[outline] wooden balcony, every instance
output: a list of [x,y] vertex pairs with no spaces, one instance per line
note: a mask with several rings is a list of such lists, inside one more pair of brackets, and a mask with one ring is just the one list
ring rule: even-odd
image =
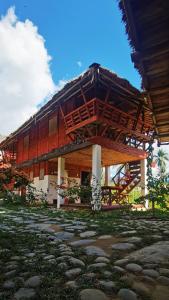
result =
[[93,123],[97,124],[102,123],[100,124],[105,124],[116,130],[123,132],[127,135],[132,136],[138,139],[146,142],[151,139],[151,126],[139,120],[135,117],[119,109],[114,106],[102,101],[97,98],[95,98],[76,109],[72,112],[64,116],[64,118],[66,129],[66,135],[74,132],[81,128]]

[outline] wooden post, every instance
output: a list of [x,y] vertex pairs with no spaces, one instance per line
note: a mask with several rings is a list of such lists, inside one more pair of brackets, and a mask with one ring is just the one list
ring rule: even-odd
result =
[[109,185],[110,175],[110,168],[111,167],[107,166],[105,168],[105,186],[108,186]]
[[57,183],[59,188],[58,189],[57,204],[57,209],[61,208],[60,207],[60,204],[63,203],[63,196],[62,198],[63,189],[60,188],[60,186],[64,183],[64,179],[65,163],[65,158],[61,157],[58,157],[58,174]]
[[[141,196],[145,197],[147,194],[148,193],[147,188],[147,160],[145,159],[143,160],[141,160]],[[146,199],[145,206],[148,210],[149,205],[149,201],[147,200]]]
[[100,210],[101,208],[101,146],[96,144],[92,146],[92,209],[96,211]]

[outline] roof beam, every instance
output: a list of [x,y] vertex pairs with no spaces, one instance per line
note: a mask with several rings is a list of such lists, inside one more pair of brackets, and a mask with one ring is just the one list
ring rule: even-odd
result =
[[168,113],[169,111],[169,105],[165,105],[167,106],[160,107],[153,110],[155,112],[153,113],[159,114],[164,113]]
[[19,168],[28,167],[39,162],[44,161],[62,156],[69,153],[85,148],[92,145],[93,144],[89,141],[79,144],[70,143],[66,145],[51,151],[51,152],[46,153],[36,158],[29,160],[26,161],[20,164],[17,164],[16,167]]
[[169,122],[161,122],[156,125],[156,126],[160,128],[167,126],[169,126]]
[[168,92],[169,92],[169,86],[165,86],[163,87],[158,87],[150,90],[152,91],[150,91],[151,95],[155,96],[154,95],[164,94]]
[[158,135],[160,138],[164,138],[169,136],[169,132],[167,133],[160,134]]

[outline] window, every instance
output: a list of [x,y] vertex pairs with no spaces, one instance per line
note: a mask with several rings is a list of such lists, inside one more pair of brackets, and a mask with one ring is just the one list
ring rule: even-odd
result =
[[23,142],[24,146],[24,150],[27,150],[29,147],[29,135],[26,135],[24,138]]
[[49,120],[49,136],[55,133],[56,133],[57,129],[57,116],[55,116],[50,119]]
[[45,168],[40,168],[39,179],[40,180],[44,180],[44,174],[45,176],[44,172],[45,174],[44,169]]

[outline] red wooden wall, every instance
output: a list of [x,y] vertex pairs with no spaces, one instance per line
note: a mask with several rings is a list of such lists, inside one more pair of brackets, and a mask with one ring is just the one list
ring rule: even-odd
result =
[[[67,144],[71,141],[68,136],[66,136],[65,132],[65,128],[64,121],[61,115],[60,110],[59,110],[46,117],[42,118],[42,119],[32,126],[28,131],[23,134],[18,136],[17,149],[17,162],[18,164],[31,159],[36,158],[55,149],[65,145],[66,144]],[[49,119],[53,118],[53,117],[57,116],[57,127],[56,131],[52,134],[50,136],[49,131]],[[29,145],[28,147],[24,147],[24,139],[28,134],[29,136]],[[66,109],[68,111],[69,111],[71,106],[73,106],[72,105],[71,101]]]
[[57,174],[57,162],[54,162],[45,161],[38,163],[26,168],[23,168],[23,171],[29,176],[30,176],[30,172],[33,172],[33,177],[39,177],[40,173],[40,169],[43,168],[44,170],[44,175],[50,175]]

